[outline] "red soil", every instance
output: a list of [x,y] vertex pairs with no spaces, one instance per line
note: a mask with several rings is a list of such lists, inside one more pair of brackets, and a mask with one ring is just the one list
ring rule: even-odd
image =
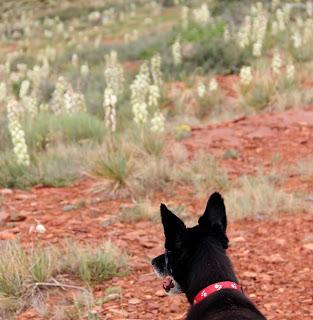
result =
[[[68,188],[34,188],[30,191],[2,190],[4,197],[4,212],[9,213],[17,222],[5,222],[0,228],[0,239],[13,238],[16,234],[26,246],[30,239],[29,228],[38,220],[46,226],[47,232],[40,237],[48,243],[61,243],[66,237],[95,244],[109,239],[126,250],[131,256],[132,274],[126,277],[115,278],[96,287],[94,293],[96,297],[103,297],[105,289],[114,286],[120,286],[122,290],[121,298],[96,307],[101,319],[183,319],[188,307],[184,296],[165,297],[161,288],[162,282],[155,277],[149,264],[151,258],[162,252],[163,242],[163,234],[160,224],[146,221],[130,224],[118,222],[115,218],[119,211],[121,204],[131,204],[131,199],[115,200],[94,192],[95,181],[83,180]],[[259,307],[269,319],[299,319],[308,320],[313,318],[313,300],[312,296],[313,278],[313,214],[299,212],[296,216],[278,215],[271,220],[247,220],[232,222],[229,227],[228,234],[231,240],[230,256],[246,293]],[[294,163],[298,160],[312,156],[313,144],[313,107],[305,110],[292,110],[280,113],[258,115],[239,119],[221,124],[193,128],[191,137],[181,142],[191,154],[200,149],[207,151],[217,156],[221,163],[235,176],[248,173],[253,173],[261,166],[265,171],[275,167],[283,169],[285,165]],[[176,190],[170,199],[162,194],[152,200],[157,204],[162,201],[172,204],[182,204],[187,206],[192,215],[199,215],[205,204],[189,195],[188,188]],[[296,176],[291,176],[286,182],[286,188],[291,191],[296,191],[300,188],[313,197],[313,185],[311,181],[303,181]],[[34,309],[29,309],[19,317],[20,320],[33,319],[51,319],[51,316],[40,317]],[[238,150],[238,157],[223,161],[221,156],[230,148]],[[51,305],[61,297],[56,293],[49,298]],[[280,154],[280,161],[274,163],[273,158],[276,154]]]

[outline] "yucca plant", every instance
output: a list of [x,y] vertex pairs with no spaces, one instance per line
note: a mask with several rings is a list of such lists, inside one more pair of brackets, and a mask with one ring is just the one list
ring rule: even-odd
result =
[[123,144],[119,147],[116,142],[109,142],[104,145],[103,151],[102,149],[96,156],[93,167],[93,171],[96,175],[110,180],[116,184],[116,189],[120,186],[124,187],[128,187],[128,181],[133,171],[133,159],[132,152],[127,147],[123,148]]

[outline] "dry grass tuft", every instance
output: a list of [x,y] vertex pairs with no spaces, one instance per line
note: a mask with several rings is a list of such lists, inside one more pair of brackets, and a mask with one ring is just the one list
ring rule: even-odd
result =
[[294,195],[287,193],[275,186],[275,184],[270,177],[261,175],[256,177],[245,176],[239,179],[238,184],[225,194],[225,199],[229,214],[232,219],[239,219],[251,216],[260,218],[265,217],[270,217],[272,214],[281,212],[292,213],[304,207],[298,199]]

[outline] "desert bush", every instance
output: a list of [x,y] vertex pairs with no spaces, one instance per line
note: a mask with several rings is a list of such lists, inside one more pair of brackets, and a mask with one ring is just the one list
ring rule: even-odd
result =
[[72,243],[67,245],[65,258],[63,262],[63,269],[79,277],[80,279],[89,284],[102,282],[115,276],[125,275],[129,271],[127,261],[127,256],[111,242],[107,242],[95,248],[88,246],[82,247]]
[[116,184],[117,187],[120,186],[124,187],[129,185],[129,180],[132,174],[134,166],[133,160],[134,152],[131,148],[121,143],[119,146],[117,142],[107,141],[99,152],[96,153],[92,168],[93,173],[99,176],[109,180]]
[[102,121],[91,115],[84,113],[69,115],[55,115],[46,113],[48,114],[40,114],[34,119],[28,119],[24,125],[26,140],[27,145],[31,151],[38,151],[45,150],[50,145],[61,143],[65,144],[74,143],[94,142],[99,143],[104,139],[105,129]]
[[220,168],[214,157],[209,154],[203,152],[199,152],[201,153],[196,154],[191,162],[182,166],[182,167],[173,172],[174,177],[173,178],[176,183],[183,184],[192,185],[195,192],[207,194],[209,189],[216,190],[226,190],[229,186],[229,182],[228,177],[226,171]]
[[269,104],[271,96],[271,88],[267,85],[269,84],[261,83],[256,83],[246,95],[244,100],[246,104],[256,110],[261,110],[263,109]]
[[130,188],[136,196],[140,196],[147,195],[152,193],[158,191],[164,190],[165,188],[170,189],[170,187],[174,185],[173,174],[175,167],[166,159],[158,159],[154,157],[144,157],[139,161],[135,161],[136,169],[130,180]]
[[152,220],[156,219],[156,216],[155,211],[152,207],[150,201],[146,200],[140,200],[133,205],[133,206],[122,208],[120,216],[121,221],[126,222],[136,222],[142,220]]
[[25,188],[32,184],[33,180],[32,171],[28,167],[18,164],[13,153],[8,152],[4,152],[0,154],[0,187],[5,188]]
[[[0,316],[4,315],[9,316],[9,312],[21,311],[35,301],[38,291],[43,286],[47,283],[57,284],[57,281],[52,281],[53,278],[65,273],[77,279],[91,284],[101,282],[115,276],[120,276],[125,274],[129,271],[127,263],[127,255],[110,242],[106,242],[94,248],[84,245],[80,245],[76,243],[66,243],[63,249],[55,247],[42,247],[39,242],[29,250],[21,246],[19,242],[14,241],[0,243],[1,254],[0,259]],[[41,291],[41,298],[44,297]],[[46,288],[50,288],[47,284]]]
[[88,149],[87,147],[83,147],[79,148],[74,146],[66,146],[59,145],[40,153],[34,154],[32,164],[27,167],[17,163],[14,154],[7,152],[1,155],[0,156],[0,187],[7,188],[19,188],[23,189],[38,184],[48,186],[59,187],[64,186],[69,184],[81,176],[82,172],[86,165],[87,159],[86,157]]
[[74,145],[59,145],[49,149],[45,152],[40,153],[34,157],[34,166],[33,164],[34,179],[32,185],[40,184],[40,185],[56,187],[62,187],[68,185],[78,178],[82,176],[84,170],[87,170],[88,156],[91,152],[89,146],[83,146],[79,147]]
[[258,218],[270,217],[275,213],[287,212],[288,213],[295,212],[301,208],[301,203],[294,195],[287,193],[276,186],[275,183],[270,176],[259,175],[257,176],[245,176],[239,179],[238,183],[231,188],[225,195],[226,206],[228,209],[229,216],[234,219],[239,219],[251,216]]

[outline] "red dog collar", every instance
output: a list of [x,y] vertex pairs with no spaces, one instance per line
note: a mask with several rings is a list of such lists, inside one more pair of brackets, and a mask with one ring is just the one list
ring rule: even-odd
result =
[[233,289],[242,292],[241,286],[238,284],[234,282],[229,281],[225,281],[223,282],[219,282],[211,285],[205,288],[199,292],[196,296],[194,300],[194,304],[196,304],[200,302],[208,296],[213,293],[219,291],[223,289]]

